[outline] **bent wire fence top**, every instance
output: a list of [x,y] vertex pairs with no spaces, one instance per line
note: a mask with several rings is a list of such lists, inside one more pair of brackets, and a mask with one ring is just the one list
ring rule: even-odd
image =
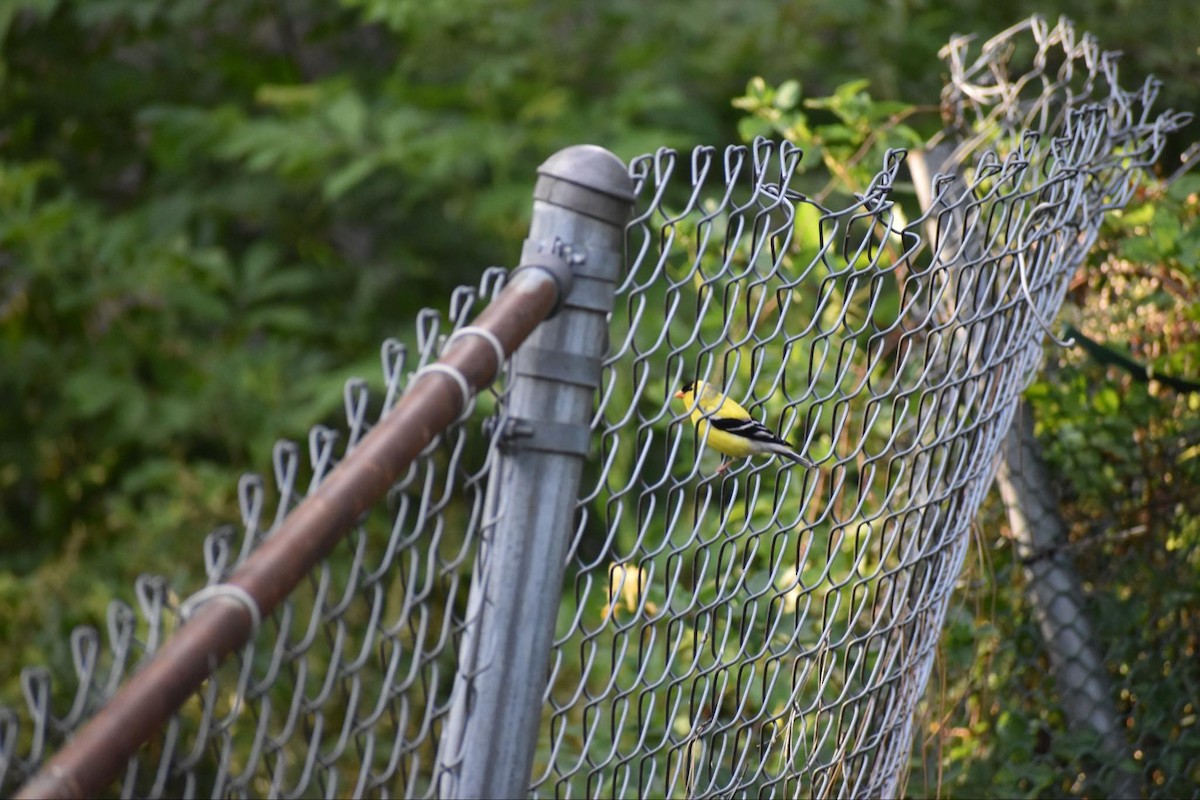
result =
[[[487,696],[481,675],[523,652],[541,620],[549,653],[539,728],[487,731],[491,738],[527,739],[535,796],[897,795],[909,757],[913,711],[924,689],[967,537],[1019,396],[1040,362],[1043,335],[1106,210],[1121,207],[1182,115],[1150,116],[1155,84],[1128,93],[1117,86],[1115,62],[1064,22],[1052,28],[1035,19],[986,43],[973,62],[962,38],[947,47],[952,79],[943,101],[962,144],[948,160],[956,173],[931,177],[923,213],[910,219],[895,198],[905,153],[891,152],[869,188],[844,208],[825,208],[795,189],[800,152],[788,143],[649,154],[628,165],[637,197],[618,284],[608,284],[596,265],[619,255],[581,225],[531,233],[533,248],[552,250],[578,273],[567,306],[610,315],[603,357],[560,358],[543,343],[529,346],[469,416],[451,424],[271,615],[238,657],[222,666],[128,765],[117,789],[124,795],[453,795],[471,784],[470,724]],[[166,583],[147,577],[137,582],[138,613],[114,600],[105,648],[95,630],[79,629],[70,638],[78,689],[69,695],[40,668],[23,674],[27,712],[0,711],[0,781],[7,792],[32,776],[55,743],[79,727],[179,621]],[[489,598],[510,589],[498,577],[511,546],[496,533],[517,505],[520,451],[530,443],[576,458],[582,472],[556,561],[537,565],[563,593],[559,605],[497,621]],[[274,508],[261,478],[240,483],[241,527],[215,530],[203,546],[209,582],[221,585],[375,425],[365,382],[346,386],[346,434],[314,428],[306,457],[290,442],[278,445],[273,458]],[[815,470],[763,458],[736,463],[722,476],[674,391],[697,378],[713,384],[818,465]],[[422,311],[413,344],[384,343],[382,420],[412,380],[454,337],[470,336],[471,314],[509,280],[495,268],[452,295],[448,315]],[[510,408],[521,381],[596,389],[589,430],[551,420],[538,425]]]

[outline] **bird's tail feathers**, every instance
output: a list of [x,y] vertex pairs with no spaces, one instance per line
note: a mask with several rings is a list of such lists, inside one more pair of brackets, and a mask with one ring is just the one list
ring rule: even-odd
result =
[[798,453],[789,446],[782,444],[775,444],[770,447],[771,452],[788,458],[808,468],[816,468],[815,463]]

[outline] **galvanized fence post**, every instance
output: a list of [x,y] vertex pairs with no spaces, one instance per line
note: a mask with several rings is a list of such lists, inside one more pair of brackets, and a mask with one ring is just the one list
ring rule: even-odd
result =
[[495,523],[486,525],[473,580],[450,714],[439,748],[439,794],[447,798],[523,797],[528,791],[562,585],[564,563],[574,527],[574,512],[582,469],[589,452],[591,422],[615,290],[622,270],[624,228],[633,204],[633,183],[621,161],[603,148],[585,145],[566,148],[548,159],[538,170],[530,235],[523,250],[520,268],[546,270],[571,287],[555,317],[542,324],[513,356],[501,448],[490,477],[488,511]]

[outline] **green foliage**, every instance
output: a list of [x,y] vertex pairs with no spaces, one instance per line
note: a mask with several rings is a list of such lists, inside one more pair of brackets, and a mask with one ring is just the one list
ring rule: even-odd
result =
[[[1200,344],[1200,277],[1191,244],[1200,220],[1200,182],[1188,175],[1168,185],[1152,181],[1122,213],[1111,215],[1065,311],[1081,333],[1148,368],[1148,382],[1115,360],[1101,361],[1080,348],[1050,350],[1048,369],[1026,392],[1046,459],[1055,475],[1070,542],[1067,550],[1087,589],[1088,613],[1115,690],[1113,701],[1126,728],[1133,765],[1098,763],[1090,736],[1064,724],[1032,607],[1021,594],[1022,570],[1007,540],[993,535],[979,541],[980,559],[959,581],[960,607],[951,614],[909,789],[914,796],[1010,797],[1111,796],[1117,770],[1133,769],[1147,796],[1193,796],[1200,773],[1200,750],[1194,735],[1200,630],[1193,612],[1200,598],[1200,507],[1193,488],[1199,484],[1200,393],[1176,391],[1154,376],[1197,381],[1196,349]],[[981,532],[1004,531],[1003,509],[993,501],[980,519]]]
[[[1200,391],[1175,391],[1158,378],[1179,378],[1194,384],[1200,379],[1200,271],[1196,256],[1200,215],[1200,179],[1187,175],[1168,186],[1153,182],[1123,214],[1114,215],[1079,303],[1087,312],[1079,328],[1147,365],[1148,383],[1124,371],[1064,353],[1059,358],[1057,380],[1036,385],[1031,397],[1046,444],[1046,457],[1063,478],[1064,514],[1070,523],[1080,568],[1097,586],[1092,600],[1097,624],[1105,633],[1106,654],[1143,779],[1157,796],[1193,793],[1200,774],[1200,750],[1192,733],[1200,629],[1191,611],[1200,601],[1200,506],[1193,488],[1200,484],[1200,465],[1195,445],[1200,439]],[[1093,459],[1081,460],[1060,434],[1075,429],[1084,435]]]
[[[863,191],[880,167],[887,150],[917,147],[924,139],[915,129],[904,123],[919,108],[900,102],[875,100],[867,90],[870,81],[860,79],[838,85],[831,96],[802,99],[801,85],[798,80],[788,80],[775,87],[768,85],[762,77],[754,77],[747,86],[745,94],[732,103],[749,114],[739,122],[739,132],[746,142],[759,135],[784,138],[800,146],[805,152],[802,169],[819,163],[827,175],[825,187],[817,194],[818,202],[833,191],[848,194]],[[813,116],[804,109],[819,112]]]

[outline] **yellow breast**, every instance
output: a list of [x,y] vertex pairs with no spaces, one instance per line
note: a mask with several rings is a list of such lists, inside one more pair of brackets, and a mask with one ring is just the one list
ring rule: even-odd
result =
[[736,458],[748,457],[756,452],[754,443],[748,439],[730,434],[710,426],[702,411],[698,408],[691,413],[691,418],[697,427],[699,437],[701,441],[706,441],[707,445],[726,455]]

